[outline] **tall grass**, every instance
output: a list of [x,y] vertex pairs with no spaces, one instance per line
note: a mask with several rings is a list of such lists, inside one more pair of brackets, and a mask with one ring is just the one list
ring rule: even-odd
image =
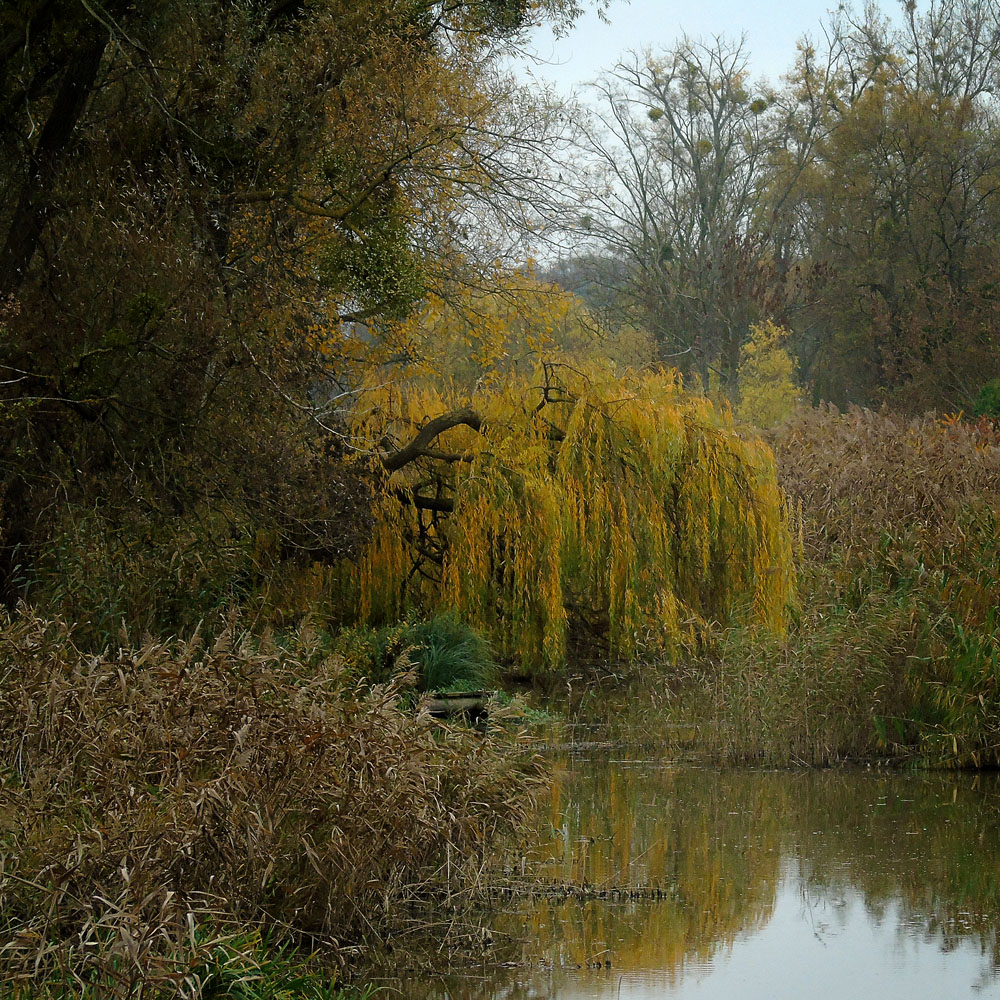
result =
[[[371,1000],[377,991],[374,987],[345,985],[338,982],[337,973],[324,970],[321,962],[285,942],[273,940],[257,931],[221,934],[213,930],[206,932],[200,929],[188,943],[187,951],[177,955],[177,965],[182,974],[168,984],[143,982],[137,985],[134,995],[224,1000]],[[29,983],[12,986],[12,1000],[95,1000],[122,995],[122,985],[131,980],[125,961],[117,961],[104,971],[49,972],[44,978],[36,974]]]
[[768,635],[737,629],[719,633],[711,655],[691,667],[679,701],[671,707],[676,718],[697,722],[696,750],[724,763],[783,765],[793,764],[824,765],[852,760],[872,760],[900,754],[913,740],[912,696],[906,685],[909,658],[919,642],[907,605],[884,593],[871,592],[859,607],[850,607],[828,591],[826,581],[807,573],[800,577],[804,607],[798,612],[787,637],[779,641]]
[[980,425],[926,417],[914,420],[856,409],[843,414],[827,407],[802,411],[770,435],[799,540],[799,602],[786,640],[729,631],[719,636],[710,662],[697,668],[676,711],[704,719],[704,740],[725,758],[821,762],[850,758],[916,758],[939,765],[1000,765],[1000,634],[997,611],[1000,606],[1000,446]]
[[482,735],[439,726],[425,712],[401,709],[398,684],[360,686],[342,657],[326,655],[306,632],[282,650],[225,632],[207,649],[199,641],[150,643],[100,655],[82,653],[65,627],[27,615],[0,628],[0,992],[36,991],[61,979],[73,987],[67,994],[91,997],[210,996],[199,972],[227,965],[250,983],[269,953],[247,943],[247,932],[338,960],[346,946],[383,939],[419,904],[461,884],[462,871],[480,871],[500,834],[526,814],[538,765],[518,736],[494,729]]

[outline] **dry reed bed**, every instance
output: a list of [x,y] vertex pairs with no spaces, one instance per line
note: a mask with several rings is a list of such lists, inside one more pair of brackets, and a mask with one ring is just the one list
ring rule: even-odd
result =
[[866,756],[912,752],[939,764],[982,766],[1000,763],[1000,676],[998,672],[1000,580],[1000,448],[994,424],[928,416],[912,419],[854,408],[842,414],[832,406],[801,412],[772,434],[781,484],[799,514],[803,539],[801,619],[777,675],[801,682],[784,686],[811,744],[832,735],[835,751]]
[[995,435],[980,425],[941,421],[930,415],[910,419],[889,413],[853,408],[843,414],[831,405],[802,410],[770,434],[782,488],[800,512],[807,557],[828,559],[835,554],[841,562],[873,560],[886,539],[908,534],[917,548],[939,551],[960,538],[959,515],[969,504],[997,508],[1000,503],[1000,446]]
[[103,983],[101,996],[199,995],[192,972],[224,935],[250,927],[336,954],[338,947],[387,934],[409,901],[432,898],[445,877],[481,865],[495,836],[525,816],[538,764],[515,735],[471,733],[439,727],[425,714],[401,711],[394,686],[363,689],[350,679],[342,660],[323,656],[303,638],[294,652],[255,648],[224,634],[210,650],[197,643],[154,643],[104,656],[83,655],[65,627],[25,615],[0,631],[0,984],[37,984],[60,976],[77,985]]
[[1000,764],[1000,459],[995,427],[927,416],[912,419],[884,412],[828,407],[801,410],[768,434],[798,537],[798,599],[787,636],[781,637],[740,629],[721,629],[710,659],[690,664],[672,718],[700,720],[696,742],[709,758],[726,763],[828,764],[851,760],[914,760],[937,765],[987,766]]

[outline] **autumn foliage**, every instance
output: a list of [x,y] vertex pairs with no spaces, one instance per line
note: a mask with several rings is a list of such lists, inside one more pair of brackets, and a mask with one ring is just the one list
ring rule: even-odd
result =
[[[442,434],[433,448],[389,477],[373,539],[356,573],[357,616],[366,621],[391,620],[410,608],[450,608],[492,637],[502,656],[535,672],[555,671],[565,663],[568,631],[590,626],[606,635],[611,656],[626,658],[655,651],[674,652],[697,641],[710,623],[737,620],[781,630],[792,587],[791,542],[769,449],[758,440],[741,438],[705,397],[686,393],[673,372],[624,373],[549,364],[530,377],[516,375],[475,399],[479,430],[462,423]],[[426,389],[409,394],[387,393],[374,412],[393,418],[382,434],[404,439],[430,418],[455,408],[444,391]]]

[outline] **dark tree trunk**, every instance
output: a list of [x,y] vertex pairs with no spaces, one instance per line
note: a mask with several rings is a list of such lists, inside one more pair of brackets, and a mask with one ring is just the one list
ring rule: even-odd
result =
[[17,203],[14,209],[0,259],[0,300],[15,293],[23,282],[43,232],[51,206],[52,194],[62,160],[69,149],[77,126],[96,81],[102,57],[108,41],[108,34],[104,31],[81,40],[66,66],[50,112],[26,169]]

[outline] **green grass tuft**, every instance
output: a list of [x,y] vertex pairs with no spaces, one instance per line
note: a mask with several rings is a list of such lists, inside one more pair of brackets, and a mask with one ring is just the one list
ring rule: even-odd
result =
[[455,692],[489,689],[497,685],[499,670],[488,642],[477,632],[452,613],[446,612],[428,620],[406,619],[401,623],[376,630],[356,629],[345,631],[335,641],[336,647],[373,683],[385,683],[415,668],[418,674],[420,691]]

